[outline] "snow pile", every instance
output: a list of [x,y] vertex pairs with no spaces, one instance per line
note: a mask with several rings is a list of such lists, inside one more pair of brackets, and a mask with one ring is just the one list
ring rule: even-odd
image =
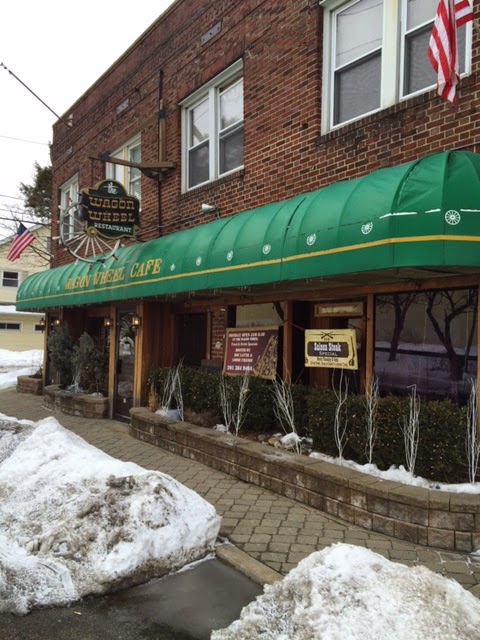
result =
[[213,547],[221,523],[214,508],[195,493],[163,473],[146,470],[135,464],[122,462],[107,455],[65,429],[52,417],[36,423],[23,425],[4,417],[0,422],[0,494],[3,498],[0,519],[0,612],[23,614],[38,606],[66,604],[88,594],[101,593],[163,575],[203,556]]
[[478,640],[480,625],[480,602],[457,583],[432,572],[424,567],[409,568],[392,562],[364,548],[341,544],[337,544],[308,556],[281,581],[265,587],[265,592],[243,610],[240,618],[226,629],[213,632],[211,640],[428,640]]
[[18,351],[18,352],[0,349],[0,389],[4,389],[16,385],[18,375],[30,375],[36,372],[42,364],[43,360],[43,350]]
[[43,350],[16,351],[12,351],[4,349],[0,349],[0,362],[3,370],[11,368],[34,367],[38,368],[43,363]]

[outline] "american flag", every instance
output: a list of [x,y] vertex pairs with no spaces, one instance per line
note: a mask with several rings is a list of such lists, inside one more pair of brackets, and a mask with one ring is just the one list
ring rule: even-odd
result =
[[20,222],[19,224],[17,232],[8,252],[7,257],[8,261],[14,261],[18,259],[26,248],[33,242],[35,238],[27,228]]
[[437,75],[437,86],[438,94],[444,99],[448,99],[453,105],[456,101],[456,86],[459,80],[459,69],[457,43],[457,29],[462,25],[473,20],[473,10],[468,0],[440,0],[437,10],[427,53],[431,63]]

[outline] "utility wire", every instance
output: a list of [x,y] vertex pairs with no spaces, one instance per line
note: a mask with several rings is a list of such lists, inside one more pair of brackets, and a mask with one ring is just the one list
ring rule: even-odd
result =
[[21,200],[24,198],[12,196],[4,194],[0,194],[0,197],[10,198],[13,199]]
[[[32,224],[36,225],[39,224],[43,226],[49,226],[50,222],[45,223],[39,221],[31,220],[32,219],[9,218],[0,216],[0,220],[2,220],[10,222],[21,222],[27,224]],[[8,212],[10,210],[6,209],[0,208],[0,211],[4,211]],[[15,212],[11,212],[14,214],[15,216]]]
[[46,143],[29,140],[13,137],[2,135],[0,135],[0,138],[14,141],[18,141],[33,144],[44,146],[49,146],[49,143]]
[[52,113],[69,128],[72,126],[68,123],[44,102],[35,92],[31,89],[17,76],[9,69],[6,66],[2,61],[0,67],[4,68],[7,72],[11,75],[35,97]]

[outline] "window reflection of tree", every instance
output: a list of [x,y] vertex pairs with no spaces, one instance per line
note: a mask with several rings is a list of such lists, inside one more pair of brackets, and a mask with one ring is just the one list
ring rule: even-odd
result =
[[120,321],[120,334],[119,338],[120,346],[120,355],[128,355],[133,354],[134,348],[135,335],[134,330],[132,326],[130,317],[121,316]]
[[381,309],[390,306],[393,308],[394,318],[394,322],[390,344],[388,361],[395,361],[396,358],[402,332],[404,328],[406,316],[410,307],[416,300],[418,296],[418,292],[411,292],[405,294],[395,293],[391,295],[377,297],[377,309]]
[[[451,394],[454,400],[458,400],[458,381],[463,379],[464,374],[468,373],[468,364],[469,356],[475,334],[476,325],[477,293],[476,288],[459,291],[451,290],[432,291],[424,293],[426,300],[426,313],[439,340],[446,350],[450,368]],[[468,317],[466,321],[466,329],[468,333],[465,346],[458,354],[452,335],[453,322],[464,314],[470,315],[470,327],[468,327]]]
[[[471,355],[475,342],[477,323],[477,289],[453,289],[380,295],[376,299],[376,307],[378,327],[377,336],[388,332],[389,337],[384,338],[388,345],[387,349],[377,346],[378,351],[389,351],[384,364],[400,360],[401,369],[384,368],[385,382],[387,390],[393,376],[393,389],[402,390],[405,384],[405,375],[419,375],[418,383],[428,397],[447,395],[455,402],[465,401],[466,375],[476,376],[476,363],[475,352]],[[419,363],[415,367],[417,374],[413,373],[412,367],[414,359]],[[419,335],[420,321],[423,325],[423,336]],[[410,369],[407,374],[408,366],[408,358],[410,358]]]

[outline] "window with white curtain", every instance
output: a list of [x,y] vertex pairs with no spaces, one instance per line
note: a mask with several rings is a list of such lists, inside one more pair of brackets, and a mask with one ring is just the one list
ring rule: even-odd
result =
[[[324,69],[322,99],[322,129],[326,131],[396,103],[410,96],[430,90],[436,85],[436,77],[427,56],[428,45],[439,0],[322,0],[320,4],[324,10]],[[460,74],[470,74],[471,56],[471,23],[461,27],[457,33]]]
[[73,204],[78,201],[79,186],[78,175],[75,175],[60,188],[60,220],[63,227],[63,235],[64,239],[70,239],[76,232],[74,214],[66,211]]
[[183,177],[183,189],[187,190],[216,179],[238,169],[243,166],[243,89],[242,64],[240,60],[204,86],[182,103],[182,123],[183,157],[182,169]]
[[[128,194],[132,195],[141,200],[141,172],[139,168],[126,166],[121,164],[107,163],[106,168],[106,177],[112,179],[116,180],[123,185]],[[111,154],[111,157],[137,164],[141,164],[141,138],[139,134],[133,138],[120,148]]]

